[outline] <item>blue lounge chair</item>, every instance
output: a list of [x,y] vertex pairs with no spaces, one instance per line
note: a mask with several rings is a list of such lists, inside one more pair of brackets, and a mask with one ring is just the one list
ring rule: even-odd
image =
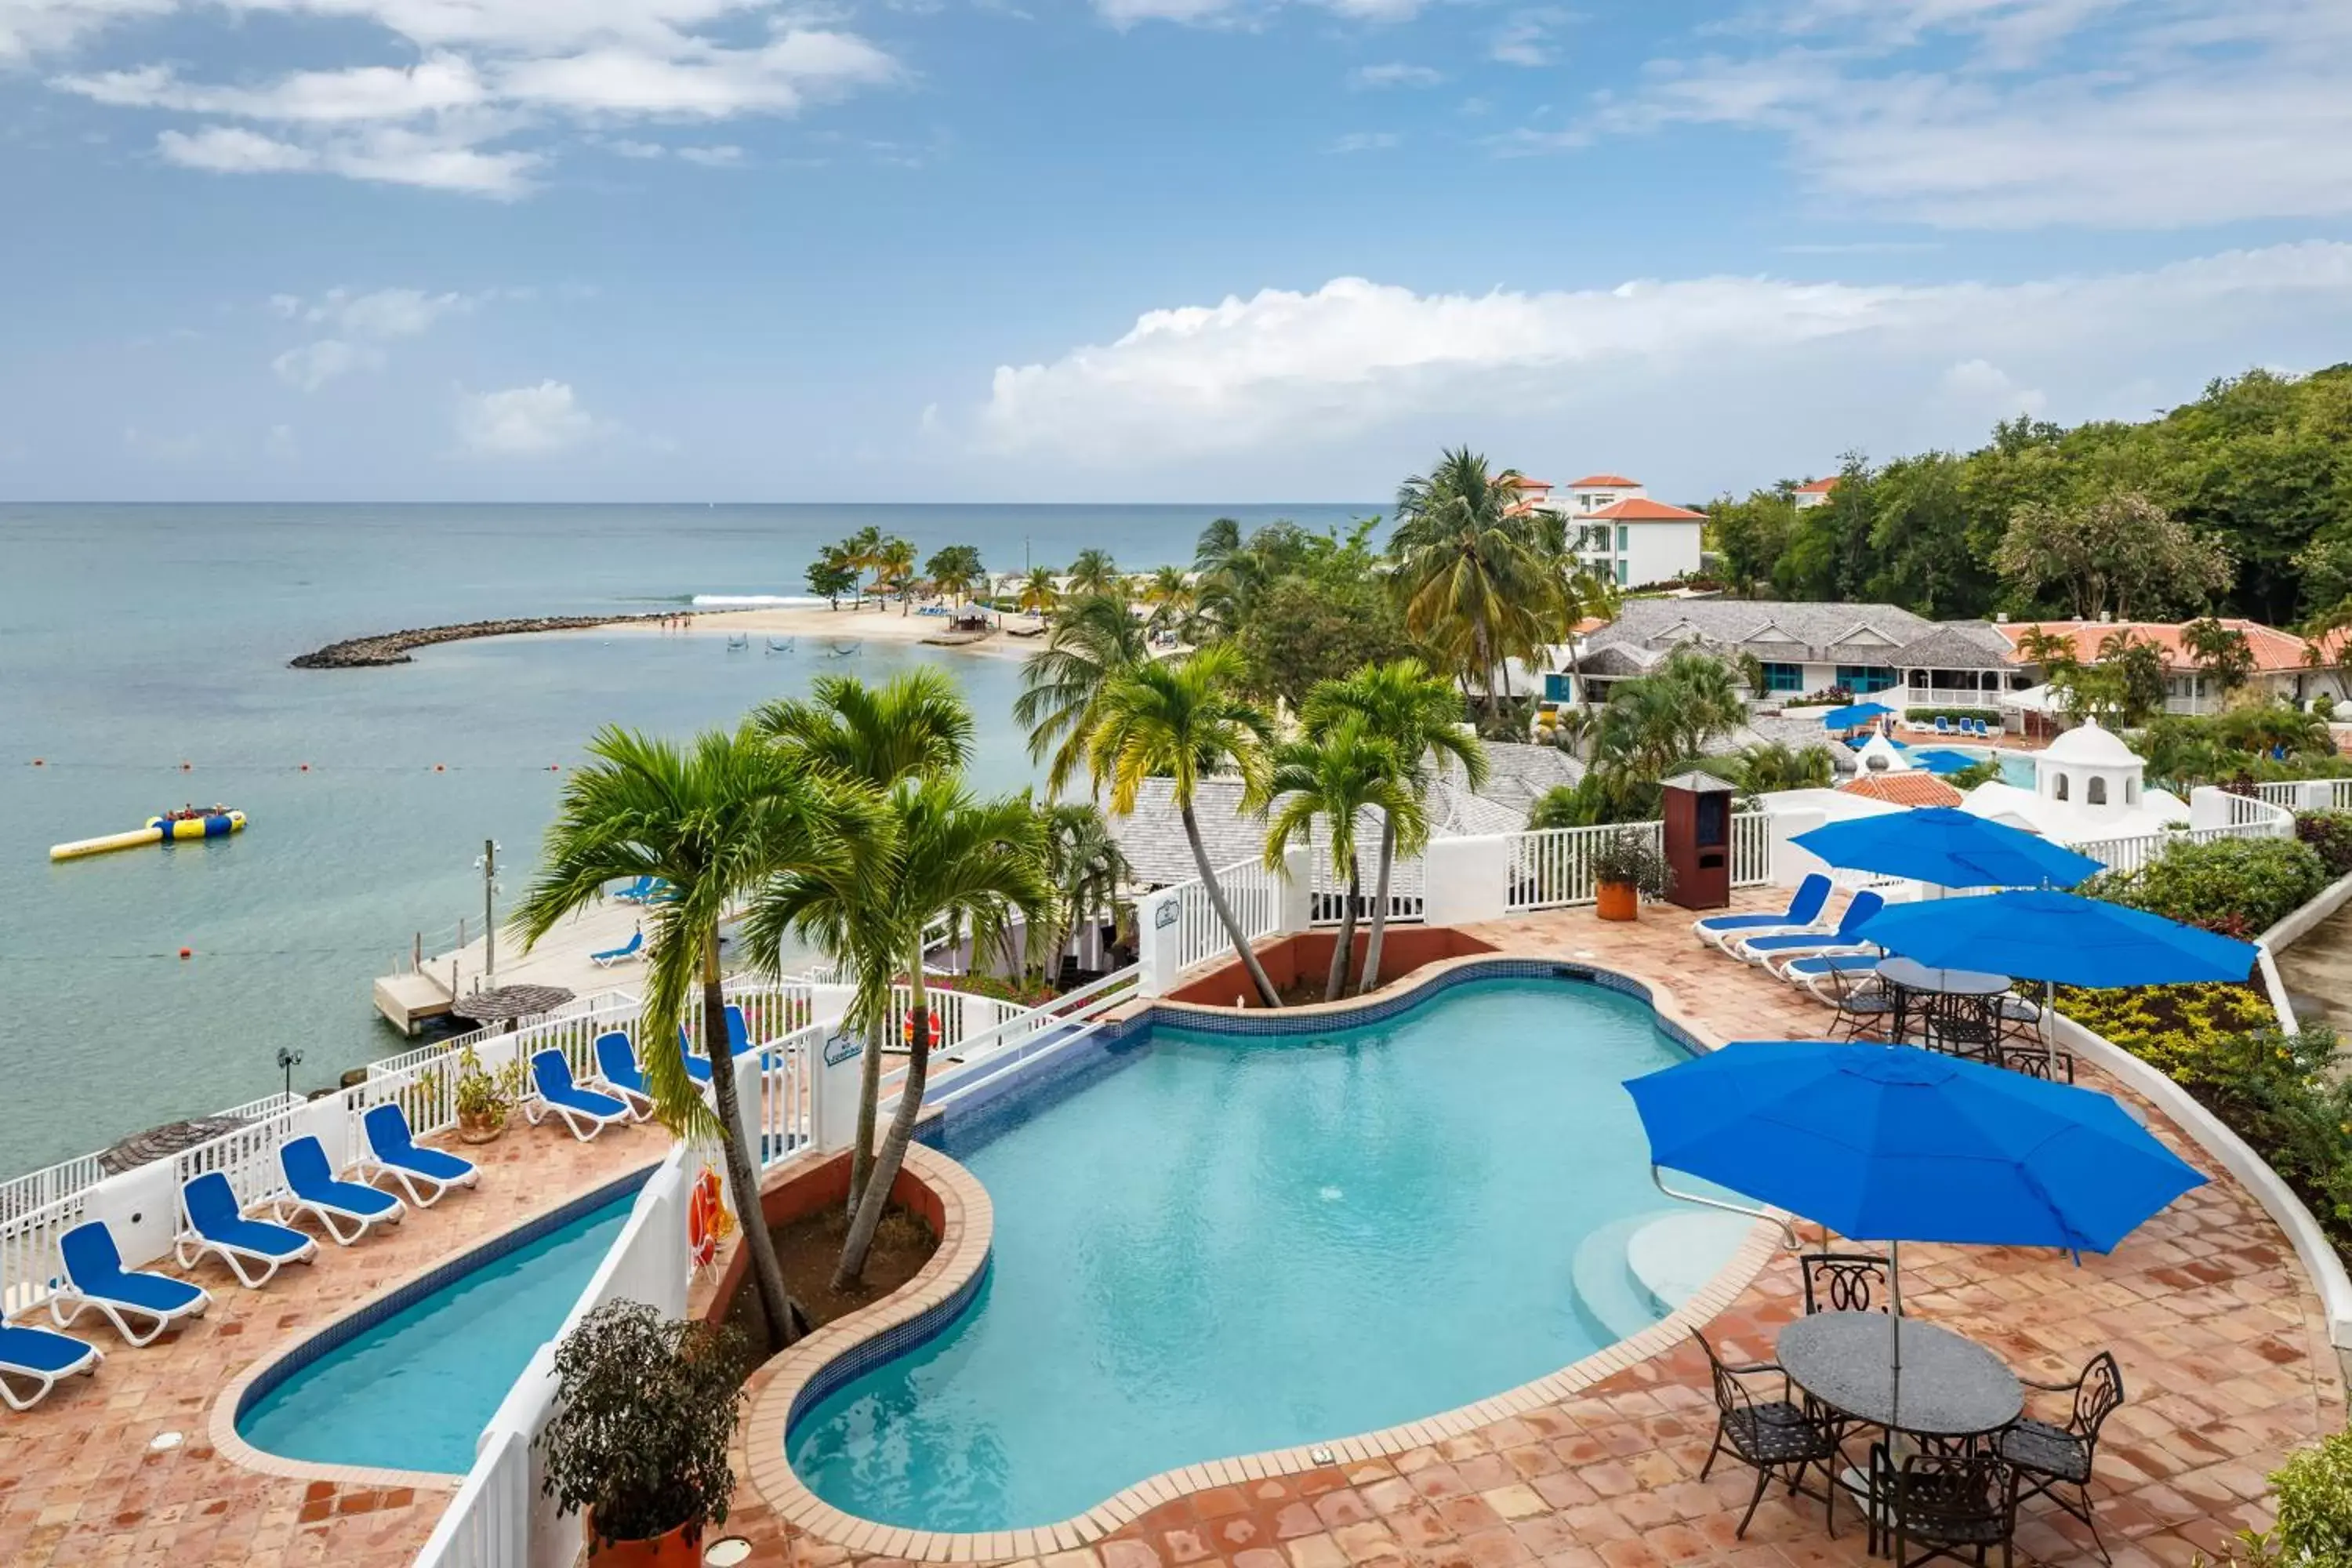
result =
[[305,1135],[281,1145],[278,1153],[289,1194],[276,1201],[276,1217],[282,1222],[291,1215],[311,1215],[339,1246],[351,1246],[377,1224],[397,1224],[406,1214],[401,1200],[379,1189],[337,1178],[317,1137]]
[[[61,1379],[75,1373],[92,1374],[103,1355],[95,1346],[47,1328],[0,1324],[0,1399],[17,1411],[28,1411],[39,1403]],[[19,1395],[12,1380],[33,1383],[36,1386],[29,1395]]]
[[[743,1055],[751,1047],[747,1024],[740,1007],[735,1005],[727,1005],[722,1015],[731,1057]],[[689,1076],[698,1084],[707,1084],[712,1076],[707,1058],[698,1051],[681,1025],[679,1035],[680,1048]]]
[[645,948],[644,931],[640,929],[634,931],[629,941],[618,948],[591,953],[591,961],[600,968],[608,968],[617,963],[637,958]]
[[1883,956],[1874,952],[1812,954],[1786,958],[1768,966],[1790,984],[1799,986],[1826,1005],[1837,1004],[1840,982],[1853,980],[1874,972]]
[[[186,1281],[164,1276],[125,1269],[108,1226],[101,1220],[90,1220],[65,1233],[59,1243],[66,1279],[48,1301],[53,1319],[60,1328],[70,1326],[86,1308],[97,1308],[127,1342],[137,1348],[151,1342],[179,1319],[202,1315],[211,1300],[208,1292]],[[149,1325],[142,1332],[128,1318],[145,1320]]]
[[551,1113],[561,1117],[572,1135],[581,1142],[590,1141],[607,1127],[630,1120],[629,1107],[619,1098],[578,1087],[573,1079],[569,1064],[560,1049],[551,1047],[536,1051],[530,1061],[534,1094],[524,1105],[526,1120],[534,1126]]
[[216,1253],[247,1288],[259,1288],[288,1262],[314,1262],[319,1246],[312,1237],[285,1226],[245,1217],[226,1177],[219,1172],[206,1172],[184,1184],[181,1200],[186,1224],[174,1241],[174,1258],[185,1268],[208,1252]]
[[426,1208],[454,1187],[478,1185],[479,1171],[473,1162],[440,1150],[416,1145],[403,1109],[395,1102],[371,1107],[362,1116],[362,1126],[369,1150],[355,1167],[362,1180],[372,1182],[377,1173],[391,1176],[416,1206]]
[[1750,963],[1762,964],[1775,957],[1830,952],[1843,950],[1873,948],[1875,944],[1859,933],[1861,926],[1885,906],[1882,895],[1867,889],[1853,894],[1834,931],[1751,937],[1737,942],[1736,954]]
[[1950,735],[1953,731],[1945,716],[1938,714],[1935,719],[1934,723],[1935,732],[1939,735]]
[[655,886],[656,879],[649,875],[641,875],[611,895],[617,900],[631,903],[643,903]]
[[1733,936],[1808,929],[1818,921],[1833,888],[1828,877],[1817,873],[1806,875],[1782,912],[1706,917],[1694,921],[1693,931],[1703,942],[1722,948]]
[[593,1046],[599,1073],[593,1084],[620,1098],[630,1106],[634,1119],[642,1121],[651,1115],[654,1107],[649,1089],[629,1037],[622,1031],[608,1031],[597,1037]]
[[1976,719],[1973,722],[1973,732],[1979,739],[1992,740],[1993,733],[1985,721]]

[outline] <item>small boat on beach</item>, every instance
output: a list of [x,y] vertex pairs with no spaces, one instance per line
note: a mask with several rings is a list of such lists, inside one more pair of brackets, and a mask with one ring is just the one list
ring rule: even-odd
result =
[[786,638],[780,642],[772,637],[768,637],[765,644],[767,653],[794,653],[796,646],[796,638]]
[[143,828],[52,846],[48,854],[54,862],[149,845],[225,837],[243,830],[247,823],[244,811],[217,806],[208,810],[193,808],[152,817]]

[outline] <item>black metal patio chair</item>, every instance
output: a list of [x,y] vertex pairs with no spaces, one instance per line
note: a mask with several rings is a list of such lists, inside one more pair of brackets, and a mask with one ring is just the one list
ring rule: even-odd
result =
[[1807,1316],[1822,1311],[1891,1311],[1891,1265],[1887,1256],[1875,1254],[1820,1252],[1801,1254],[1799,1259]]
[[1997,1549],[2002,1568],[2010,1568],[2019,1487],[2017,1468],[1987,1447],[1911,1454],[1897,1462],[1885,1443],[1873,1446],[1870,1457],[1869,1552],[1889,1551],[1895,1568],[1910,1568],[1939,1558],[1987,1566],[1990,1555]]
[[2103,1561],[2113,1562],[2098,1533],[2089,1490],[2100,1430],[2105,1419],[2127,1398],[2117,1363],[2111,1352],[2103,1351],[2092,1358],[2074,1382],[2053,1384],[2020,1379],[2029,1390],[2072,1394],[2071,1406],[2063,1425],[2024,1415],[2000,1434],[1997,1452],[2021,1473],[2021,1498],[2044,1497],[2085,1525]]
[[1854,1039],[1866,1036],[1884,1039],[1898,1007],[1891,988],[1872,972],[1831,971],[1833,1006],[1837,1009],[1827,1037]]
[[[1786,1479],[1790,1496],[1802,1495],[1824,1501],[1826,1531],[1833,1536],[1839,1451],[1834,1423],[1808,1398],[1802,1405],[1790,1399],[1786,1376],[1775,1363],[1726,1364],[1701,1333],[1692,1331],[1709,1364],[1718,1417],[1717,1435],[1700,1477],[1703,1481],[1726,1450],[1758,1471],[1757,1485],[1735,1534],[1742,1538],[1772,1480]],[[1759,1398],[1741,1379],[1779,1373],[1782,1380],[1780,1398]],[[1819,1466],[1823,1484],[1818,1492],[1804,1485],[1806,1471]]]

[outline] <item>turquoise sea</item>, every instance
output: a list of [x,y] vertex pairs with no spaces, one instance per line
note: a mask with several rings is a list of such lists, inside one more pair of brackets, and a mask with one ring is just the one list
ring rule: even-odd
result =
[[[481,840],[502,844],[509,898],[521,890],[567,769],[596,727],[611,721],[683,736],[836,668],[878,677],[918,659],[954,669],[982,719],[976,783],[1017,788],[1033,774],[1008,709],[1019,679],[1015,658],[869,643],[856,659],[728,652],[720,637],[579,634],[488,639],[422,649],[409,665],[351,671],[293,671],[289,658],[338,638],[404,627],[515,616],[655,611],[711,595],[802,595],[802,571],[822,544],[870,522],[930,551],[951,542],[978,544],[992,570],[1063,562],[1091,544],[1137,569],[1190,558],[1196,533],[1213,516],[1338,524],[1374,506],[0,506],[0,1176],[89,1151],[148,1125],[252,1099],[279,1087],[278,1047],[300,1051],[297,1089],[332,1085],[343,1070],[404,1044],[372,1011],[367,985],[420,931],[442,931],[479,910]],[[49,844],[134,827],[158,810],[192,802],[241,806],[252,826],[236,838],[51,865]]]

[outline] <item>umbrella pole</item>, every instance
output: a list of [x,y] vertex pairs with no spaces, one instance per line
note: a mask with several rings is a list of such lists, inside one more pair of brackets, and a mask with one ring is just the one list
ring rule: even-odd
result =
[[1892,1417],[1895,1430],[1899,1430],[1901,1364],[1900,1327],[1902,1317],[1900,1278],[1900,1241],[1895,1239],[1889,1244],[1891,1308],[1890,1318],[1890,1337],[1892,1344]]
[[2049,1081],[2055,1082],[2054,1012],[2054,981],[2045,980],[2044,1007],[2039,1024],[2045,1048],[2045,1066]]

